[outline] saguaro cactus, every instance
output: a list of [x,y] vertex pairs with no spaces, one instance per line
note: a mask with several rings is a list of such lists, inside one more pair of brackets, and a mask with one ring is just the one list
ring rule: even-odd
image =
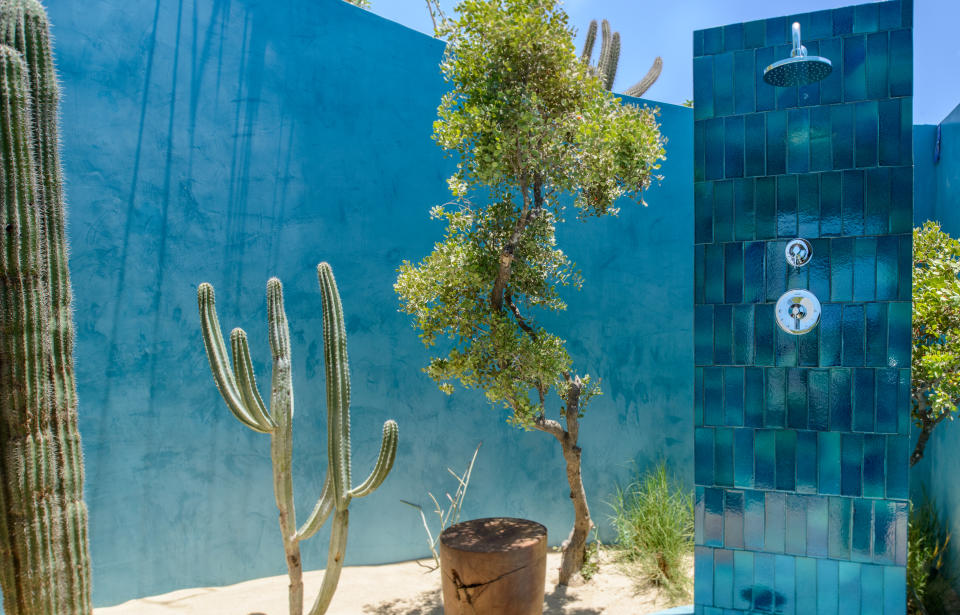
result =
[[[604,19],[601,26],[602,34],[600,55],[596,66],[590,65],[592,55],[596,40],[598,25],[596,20],[592,20],[588,29],[581,58],[601,80],[604,88],[608,90],[612,90],[618,67],[621,47],[619,32],[612,32],[608,20]],[[658,56],[643,79],[626,90],[624,94],[635,97],[642,96],[653,84],[662,72],[663,60]]]
[[216,384],[231,411],[240,422],[257,432],[270,434],[275,496],[289,575],[289,615],[303,615],[302,567],[299,543],[313,535],[333,513],[328,560],[320,591],[308,614],[315,615],[325,614],[336,589],[343,563],[348,529],[348,508],[352,499],[370,494],[384,481],[394,462],[398,440],[398,426],[392,419],[385,422],[379,456],[372,472],[364,482],[355,487],[351,486],[350,419],[350,383],[345,328],[340,297],[330,266],[322,262],[318,267],[322,309],[327,400],[328,468],[321,495],[308,520],[298,529],[296,524],[292,480],[292,423],[294,407],[291,373],[290,336],[283,304],[282,284],[273,277],[267,283],[269,338],[273,361],[272,389],[269,410],[265,407],[256,385],[245,331],[237,327],[230,333],[233,367],[229,363],[215,308],[214,288],[205,282],[198,288],[198,300],[204,344]]
[[58,89],[45,10],[36,0],[0,0],[0,46],[3,148],[3,253],[0,268],[0,451],[0,579],[7,615],[66,615],[90,613],[90,574],[86,507],[82,499],[83,473],[72,356],[73,336],[57,121]]

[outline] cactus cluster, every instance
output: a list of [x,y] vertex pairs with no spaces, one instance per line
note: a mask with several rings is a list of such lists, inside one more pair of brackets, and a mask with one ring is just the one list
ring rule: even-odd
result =
[[46,12],[37,0],[0,0],[0,153],[3,191],[0,218],[3,240],[0,249],[0,471],[0,583],[6,615],[85,615],[91,612],[87,510],[83,500],[83,470],[73,364],[73,331],[58,132],[58,88]]
[[272,388],[269,410],[265,406],[257,388],[245,331],[237,327],[230,334],[233,363],[231,367],[215,309],[214,288],[205,282],[198,288],[198,300],[204,344],[217,387],[234,416],[252,430],[270,435],[275,496],[289,576],[289,615],[303,615],[302,567],[299,543],[317,532],[332,513],[333,519],[327,565],[320,591],[308,615],[321,615],[326,612],[335,591],[343,565],[348,525],[348,508],[352,499],[369,495],[382,483],[392,468],[398,444],[398,426],[392,419],[385,423],[379,456],[372,472],[363,483],[353,488],[351,476],[350,425],[350,384],[346,336],[341,301],[332,271],[328,263],[318,265],[322,310],[327,403],[328,467],[321,495],[307,521],[298,529],[295,517],[292,477],[292,422],[294,410],[289,333],[283,302],[282,284],[273,277],[267,283],[267,298],[269,341],[273,361]]
[[[604,19],[601,26],[602,35],[600,55],[595,66],[590,63],[597,36],[598,24],[596,20],[592,20],[588,29],[581,58],[590,68],[592,73],[599,77],[605,89],[612,90],[618,67],[621,47],[619,32],[612,32],[608,20]],[[662,58],[658,56],[643,79],[624,91],[625,95],[636,97],[640,97],[655,83],[662,71]]]

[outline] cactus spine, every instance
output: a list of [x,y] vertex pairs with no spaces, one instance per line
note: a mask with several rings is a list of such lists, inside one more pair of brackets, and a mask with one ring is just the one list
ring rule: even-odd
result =
[[232,367],[229,362],[215,309],[214,288],[205,282],[197,290],[203,338],[214,379],[229,409],[240,422],[257,432],[270,434],[275,496],[289,575],[289,615],[303,615],[302,567],[299,543],[315,534],[333,513],[328,560],[320,591],[308,615],[321,615],[326,612],[336,589],[343,563],[348,529],[348,508],[352,499],[369,495],[382,483],[392,468],[398,444],[398,426],[392,419],[384,424],[381,448],[375,467],[366,480],[356,487],[351,487],[350,420],[350,384],[346,337],[342,306],[332,270],[328,264],[322,262],[318,267],[322,311],[327,400],[328,468],[321,495],[307,521],[298,529],[296,525],[292,481],[292,422],[294,407],[291,373],[290,336],[283,304],[282,285],[278,279],[272,277],[267,284],[268,323],[269,340],[273,361],[272,389],[269,410],[265,407],[256,385],[245,331],[238,328],[231,331]]
[[[618,67],[621,47],[620,36],[618,32],[611,33],[611,28],[608,20],[604,19],[601,26],[602,34],[600,55],[596,67],[590,64],[596,40],[598,25],[596,20],[592,20],[588,29],[581,58],[590,68],[592,73],[600,78],[604,89],[612,90]],[[662,71],[663,60],[658,56],[648,72],[643,79],[626,90],[624,94],[635,97],[642,96],[653,84],[658,78]]]
[[83,472],[72,356],[73,334],[57,119],[58,89],[46,14],[37,0],[1,0],[0,5],[0,58],[2,62],[3,195],[3,217],[0,224],[5,231],[0,284],[3,288],[0,309],[0,401],[0,449],[5,453],[0,460],[0,579],[7,615],[90,614],[90,574],[86,507],[82,499]]

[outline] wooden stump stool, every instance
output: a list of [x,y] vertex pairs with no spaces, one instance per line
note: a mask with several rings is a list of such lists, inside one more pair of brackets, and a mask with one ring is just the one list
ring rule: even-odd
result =
[[547,530],[543,525],[529,520],[510,518],[485,518],[463,522],[447,528],[440,536],[440,553],[444,610],[445,615],[542,615],[546,572]]

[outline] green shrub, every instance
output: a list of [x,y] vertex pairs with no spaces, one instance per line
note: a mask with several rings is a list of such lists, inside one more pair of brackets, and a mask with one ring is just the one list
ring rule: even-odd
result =
[[628,569],[642,580],[663,589],[673,602],[689,599],[692,582],[688,569],[688,562],[693,550],[694,537],[693,495],[667,470],[665,462],[660,461],[654,468],[639,476],[625,488],[618,487],[611,505],[614,512],[611,518],[616,531],[622,559],[629,565]]
[[945,615],[956,612],[955,597],[951,588],[951,580],[946,574],[944,563],[951,537],[939,517],[935,503],[924,493],[919,507],[911,505],[908,536],[907,580],[908,588],[908,612],[912,615]]

